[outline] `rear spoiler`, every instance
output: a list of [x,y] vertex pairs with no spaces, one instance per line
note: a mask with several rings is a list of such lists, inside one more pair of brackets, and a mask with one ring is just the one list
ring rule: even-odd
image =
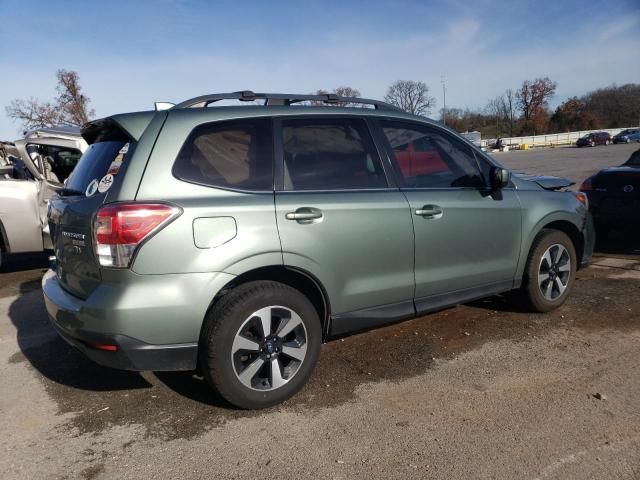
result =
[[118,140],[119,141],[138,141],[154,117],[159,112],[151,111],[139,112],[115,115],[92,121],[87,123],[82,127],[81,132],[82,136],[89,145],[100,141]]

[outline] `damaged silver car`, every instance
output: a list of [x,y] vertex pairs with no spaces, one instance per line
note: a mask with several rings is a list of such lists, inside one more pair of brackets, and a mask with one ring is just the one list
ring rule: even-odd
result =
[[37,129],[27,132],[24,138],[11,142],[2,142],[0,149],[0,269],[8,255],[26,252],[41,252],[52,248],[46,220],[48,201],[54,193],[64,191],[64,183],[70,175],[82,154],[88,148],[87,144],[81,136],[79,128],[69,127],[53,127]]

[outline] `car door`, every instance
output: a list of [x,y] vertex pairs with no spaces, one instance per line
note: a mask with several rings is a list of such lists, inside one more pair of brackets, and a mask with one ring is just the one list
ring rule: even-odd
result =
[[491,164],[466,143],[443,129],[425,124],[403,121],[381,120],[379,133],[384,137],[393,168],[402,191],[408,200],[415,233],[415,302],[419,312],[458,301],[512,288],[520,251],[521,235],[521,209],[519,200],[513,188],[507,188],[489,195],[488,178]]
[[413,316],[413,229],[406,199],[397,187],[391,187],[366,122],[363,118],[348,116],[326,116],[309,118],[284,117],[275,121],[276,153],[281,169],[275,198],[277,221],[285,265],[299,268],[317,278],[327,291],[334,324],[333,334],[368,327],[395,318]]

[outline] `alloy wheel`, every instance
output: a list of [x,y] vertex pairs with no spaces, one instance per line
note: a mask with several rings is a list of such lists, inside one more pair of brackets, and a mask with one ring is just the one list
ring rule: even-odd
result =
[[566,248],[560,244],[554,244],[547,249],[541,258],[538,271],[538,285],[542,294],[546,300],[553,301],[563,295],[568,285],[571,275],[571,258]]
[[267,306],[253,313],[245,320],[235,335],[231,351],[231,359],[235,375],[244,386],[254,390],[265,391],[270,391],[280,388],[289,382],[299,370],[306,357],[307,349],[307,331],[299,315],[289,308],[282,306]]

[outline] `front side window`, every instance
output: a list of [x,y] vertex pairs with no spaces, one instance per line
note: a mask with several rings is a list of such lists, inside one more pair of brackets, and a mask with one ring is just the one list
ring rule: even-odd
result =
[[330,190],[387,188],[387,182],[376,150],[364,119],[305,119],[283,120],[282,137],[284,156],[284,182],[285,190]]
[[427,126],[391,121],[382,121],[381,126],[392,150],[392,161],[396,172],[401,182],[402,186],[410,188],[437,188],[468,187],[479,188],[485,185],[482,174],[479,169],[474,153],[469,146],[449,135],[440,132]]
[[207,186],[253,191],[265,191],[273,189],[272,170],[271,122],[267,119],[256,119],[204,124],[197,127],[192,131],[179,153],[173,168],[174,175],[179,179]]

